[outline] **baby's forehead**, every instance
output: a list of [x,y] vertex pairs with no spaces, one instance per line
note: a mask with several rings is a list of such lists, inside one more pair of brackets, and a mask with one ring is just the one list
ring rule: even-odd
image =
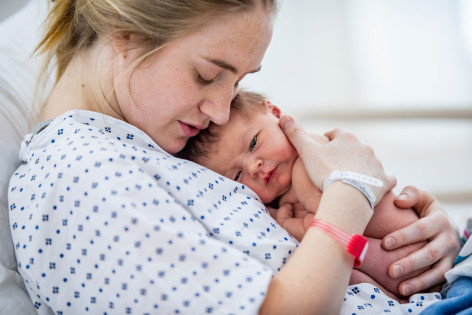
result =
[[263,107],[257,107],[254,105],[248,105],[242,108],[231,108],[229,122],[233,121],[245,122],[249,122],[254,120],[265,115],[269,114],[269,112]]
[[[223,125],[215,125],[211,128],[211,132],[217,137],[217,141],[213,142],[213,145],[217,146],[219,144],[228,137],[241,136],[246,132],[248,127],[250,127],[250,124],[254,123],[259,114],[262,116],[263,112],[254,110],[243,110],[235,108],[236,109],[231,109],[230,117],[227,123]],[[218,148],[214,147],[209,150],[214,151]],[[241,139],[231,139],[235,142]]]
[[[217,139],[213,144],[217,144],[221,142],[222,138],[228,135],[234,136],[236,134],[243,134],[251,124],[256,123],[257,125],[257,118],[270,114],[268,111],[263,108],[251,108],[251,105],[247,105],[247,107],[241,108],[231,107],[229,120],[226,124],[222,125],[213,125],[210,129],[212,134],[216,135]],[[236,141],[239,139],[233,139]]]

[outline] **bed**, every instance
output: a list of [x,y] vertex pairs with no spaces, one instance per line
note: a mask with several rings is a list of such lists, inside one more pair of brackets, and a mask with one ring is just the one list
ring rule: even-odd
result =
[[35,73],[38,66],[38,61],[30,56],[40,28],[41,18],[45,16],[45,7],[40,7],[38,1],[31,1],[18,12],[0,23],[0,130],[1,134],[0,141],[0,272],[0,313],[5,314],[36,314],[35,309],[27,293],[22,280],[16,270],[16,263],[8,219],[8,212],[7,193],[9,178],[17,166],[18,160],[17,154],[22,138],[29,130],[30,125],[29,119],[32,108],[32,102],[34,90]]

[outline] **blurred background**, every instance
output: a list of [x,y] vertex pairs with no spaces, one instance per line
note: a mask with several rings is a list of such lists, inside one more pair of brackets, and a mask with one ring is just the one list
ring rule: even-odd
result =
[[[383,163],[387,172],[396,176],[398,180],[397,192],[406,185],[411,184],[432,191],[443,204],[460,227],[464,225],[466,216],[472,213],[472,0],[281,0],[272,42],[266,54],[261,72],[247,77],[242,86],[265,94],[285,112],[299,119],[312,132],[321,133],[337,127],[353,132],[364,142],[372,146]],[[0,0],[0,21],[25,5],[27,0]]]
[[264,59],[261,73],[246,77],[242,86],[264,93],[285,112],[299,119],[312,132],[321,133],[337,127],[351,131],[364,142],[372,146],[383,163],[387,172],[396,176],[398,180],[397,193],[403,187],[410,184],[432,191],[446,207],[460,227],[464,226],[466,215],[472,214],[472,0],[286,0],[281,2],[281,8],[276,21],[273,39]]

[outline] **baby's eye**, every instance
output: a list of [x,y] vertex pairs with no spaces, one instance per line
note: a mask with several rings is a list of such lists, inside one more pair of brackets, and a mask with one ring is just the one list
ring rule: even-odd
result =
[[239,171],[236,176],[235,175],[234,181],[238,181],[238,179],[239,179],[241,175],[241,171]]
[[250,145],[250,151],[252,151],[256,145],[257,143],[257,136],[255,136],[252,141]]

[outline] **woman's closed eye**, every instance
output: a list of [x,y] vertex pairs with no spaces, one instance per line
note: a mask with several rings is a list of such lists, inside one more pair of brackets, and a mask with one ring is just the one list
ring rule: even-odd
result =
[[217,76],[213,78],[210,79],[203,76],[197,71],[196,70],[195,75],[196,80],[200,85],[205,86],[212,84],[215,80],[216,80]]

